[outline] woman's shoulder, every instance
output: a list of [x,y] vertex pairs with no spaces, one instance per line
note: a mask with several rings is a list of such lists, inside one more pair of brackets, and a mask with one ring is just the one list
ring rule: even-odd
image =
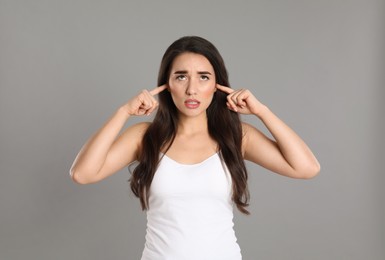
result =
[[132,128],[138,130],[142,129],[143,130],[147,130],[147,129],[151,124],[151,122],[138,122],[140,123],[136,123],[130,126],[129,128]]
[[264,137],[263,133],[258,129],[254,126],[250,124],[245,122],[241,122],[242,128],[242,154],[244,154],[246,147],[250,142],[254,142],[258,141]]
[[140,142],[151,123],[149,122],[139,122],[141,123],[136,123],[126,128],[126,129],[122,135],[123,139],[124,140],[130,142],[137,140],[138,144]]
[[263,135],[261,131],[253,125],[245,122],[241,122],[242,128],[242,132],[244,141],[247,141],[248,138],[253,137],[261,137],[259,136]]
[[248,135],[248,133],[254,129],[256,128],[252,125],[248,123],[242,121],[241,124],[242,129],[242,133],[244,137]]
[[126,129],[126,133],[127,131],[129,135],[133,135],[140,139],[141,140],[149,127],[151,124],[151,122],[138,122],[140,123],[136,123],[130,126]]

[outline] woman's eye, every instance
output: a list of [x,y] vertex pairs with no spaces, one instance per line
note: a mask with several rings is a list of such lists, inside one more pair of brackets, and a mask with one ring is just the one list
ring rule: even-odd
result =
[[206,80],[204,81],[209,80],[209,77],[205,75],[201,75],[201,80]]
[[178,80],[185,80],[187,77],[184,75],[179,75],[175,78]]

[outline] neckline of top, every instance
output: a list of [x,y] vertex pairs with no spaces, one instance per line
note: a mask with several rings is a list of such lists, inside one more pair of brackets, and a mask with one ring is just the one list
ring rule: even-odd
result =
[[183,166],[195,166],[200,165],[204,163],[218,155],[218,152],[216,152],[200,162],[196,163],[188,164],[186,163],[182,163],[175,160],[168,156],[167,154],[161,153],[162,157],[162,158],[166,158],[171,161],[175,163],[176,164]]

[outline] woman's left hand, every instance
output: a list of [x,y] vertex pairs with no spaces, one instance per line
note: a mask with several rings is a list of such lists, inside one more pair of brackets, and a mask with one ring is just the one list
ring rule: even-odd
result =
[[266,107],[247,89],[243,89],[235,90],[231,88],[217,84],[217,89],[228,94],[227,99],[227,107],[231,110],[243,114],[253,114],[258,116],[262,111]]

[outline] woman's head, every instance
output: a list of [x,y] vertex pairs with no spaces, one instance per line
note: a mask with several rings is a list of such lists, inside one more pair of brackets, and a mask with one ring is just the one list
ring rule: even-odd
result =
[[[209,62],[214,73],[211,77],[215,80],[214,85],[214,93],[216,89],[215,85],[218,84],[230,87],[228,76],[224,61],[216,47],[210,42],[203,38],[196,36],[185,36],[175,41],[168,47],[163,56],[160,66],[158,77],[158,86],[166,84],[171,85],[170,78],[173,66],[183,56],[191,54],[190,56],[201,56]],[[175,120],[177,120],[178,114],[178,108],[180,112],[180,106],[177,108],[173,99],[174,94],[167,91],[165,91],[159,94],[159,105],[158,114],[170,113]],[[209,113],[215,107],[219,107],[226,111],[226,106],[222,106],[226,101],[226,94],[219,91],[213,94],[213,98],[209,100],[211,104],[208,108],[207,112]]]

